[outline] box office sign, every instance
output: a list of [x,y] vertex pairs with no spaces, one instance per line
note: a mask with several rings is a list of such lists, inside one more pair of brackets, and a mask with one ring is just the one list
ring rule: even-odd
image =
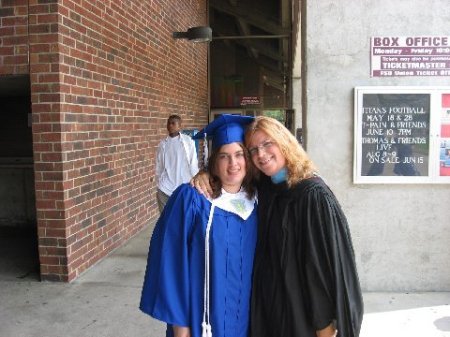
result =
[[450,183],[450,87],[355,87],[355,98],[354,183]]
[[450,36],[404,36],[400,37],[371,37],[371,77],[416,76],[450,76]]

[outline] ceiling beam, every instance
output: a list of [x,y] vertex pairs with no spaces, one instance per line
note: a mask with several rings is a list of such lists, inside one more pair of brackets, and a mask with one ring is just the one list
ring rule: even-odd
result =
[[[250,30],[245,20],[238,18],[236,18],[238,24],[238,28],[240,32],[240,35],[245,36],[250,35]],[[258,53],[256,49],[251,46],[248,40],[247,40],[243,43],[247,49],[248,54],[254,58],[258,58]]]
[[277,35],[281,35],[290,34],[289,30],[282,27],[278,23],[269,21],[267,17],[263,15],[257,14],[254,9],[248,7],[242,4],[236,6],[232,6],[226,2],[218,0],[211,0],[210,5],[213,9],[237,18],[245,20],[248,24],[254,26],[271,34]]

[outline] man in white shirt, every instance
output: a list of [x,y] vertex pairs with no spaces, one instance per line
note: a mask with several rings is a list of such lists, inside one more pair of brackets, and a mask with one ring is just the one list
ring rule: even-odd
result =
[[158,207],[161,213],[170,196],[177,187],[183,183],[189,182],[192,177],[198,173],[198,160],[194,142],[191,137],[185,135],[180,132],[181,126],[181,118],[177,115],[170,115],[167,121],[168,136],[159,143],[157,151],[156,162],[157,196]]

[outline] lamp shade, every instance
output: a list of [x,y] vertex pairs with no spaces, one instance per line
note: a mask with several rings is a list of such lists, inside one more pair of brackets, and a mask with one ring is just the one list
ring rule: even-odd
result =
[[212,30],[210,27],[206,26],[199,26],[197,27],[193,27],[189,28],[186,32],[174,32],[173,34],[173,38],[178,39],[187,39],[193,42],[210,42],[212,39]]

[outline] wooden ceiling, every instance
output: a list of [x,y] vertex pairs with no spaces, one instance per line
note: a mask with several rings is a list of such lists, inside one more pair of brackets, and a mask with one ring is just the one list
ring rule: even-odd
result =
[[243,48],[248,56],[261,67],[264,77],[265,83],[284,92],[286,88],[286,80],[291,76],[292,66],[292,43],[293,21],[292,11],[293,1],[299,0],[209,0],[210,7],[209,14],[211,27],[213,31],[213,41],[221,40],[230,45],[234,44],[236,48]]

